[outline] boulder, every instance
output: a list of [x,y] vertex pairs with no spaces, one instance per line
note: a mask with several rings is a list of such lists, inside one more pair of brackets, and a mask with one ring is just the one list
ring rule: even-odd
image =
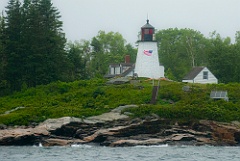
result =
[[0,130],[0,145],[33,145],[37,142],[39,142],[40,138],[45,136],[49,136],[50,135],[49,130],[48,132],[44,126],[40,126],[35,128],[31,128],[21,129],[22,128],[8,129]]

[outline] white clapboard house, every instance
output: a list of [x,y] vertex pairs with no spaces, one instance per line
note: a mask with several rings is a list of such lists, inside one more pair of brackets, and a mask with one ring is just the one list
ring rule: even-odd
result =
[[109,68],[108,72],[109,71],[107,75],[104,76],[107,78],[111,78],[116,76],[123,77],[129,76],[133,76],[135,64],[134,63],[130,63],[130,57],[131,56],[127,55],[125,57],[125,62],[123,63],[115,64],[111,64],[110,63]]
[[183,78],[182,82],[195,83],[205,84],[209,83],[210,84],[215,84],[213,83],[217,84],[218,82],[218,80],[213,74],[207,67],[195,67]]

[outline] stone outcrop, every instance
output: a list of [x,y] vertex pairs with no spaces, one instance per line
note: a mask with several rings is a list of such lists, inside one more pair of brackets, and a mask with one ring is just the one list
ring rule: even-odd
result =
[[39,127],[31,128],[20,128],[6,129],[0,130],[0,145],[33,145],[40,141],[43,137],[51,135],[50,134],[50,132],[43,126],[37,126]]
[[40,144],[44,146],[63,146],[75,144],[82,144],[93,143],[106,146],[124,146],[147,145],[156,145],[160,144],[177,145],[230,145],[232,146],[239,145],[240,141],[240,122],[226,123],[205,120],[197,121],[174,122],[170,120],[162,119],[155,115],[152,115],[142,119],[139,118],[135,119],[130,119],[126,114],[121,114],[121,111],[126,108],[137,107],[134,105],[130,105],[128,106],[122,106],[115,109],[108,113],[98,116],[90,117],[82,119],[67,117],[56,119],[49,119],[35,127],[2,128],[0,131],[0,145],[38,145]]

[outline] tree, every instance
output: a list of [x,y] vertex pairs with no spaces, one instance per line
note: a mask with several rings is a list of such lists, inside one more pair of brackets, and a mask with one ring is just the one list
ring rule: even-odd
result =
[[233,47],[234,48],[233,50],[235,51],[233,51],[235,54],[234,63],[235,61],[234,65],[235,69],[234,74],[235,78],[235,82],[240,82],[240,74],[239,76],[240,70],[240,63],[239,65],[240,59],[240,31],[237,31],[236,34],[235,39],[235,43]]
[[82,79],[86,79],[90,78],[88,73],[87,72],[87,64],[90,60],[90,42],[85,40],[80,41],[82,42],[76,41],[74,43],[70,42],[67,45],[67,49],[68,67],[68,76],[67,76],[69,81],[79,80]]
[[97,76],[102,76],[107,73],[109,63],[118,63],[123,62],[126,52],[125,41],[121,34],[112,32],[106,33],[103,31],[99,31],[98,35],[92,38],[91,45],[93,49],[91,57],[91,61],[88,67],[89,71],[89,73],[93,73],[92,77]]
[[35,78],[35,84],[32,85],[51,83],[50,82],[63,79],[61,76],[64,72],[64,66],[62,65],[66,60],[65,52],[64,49],[66,40],[65,36],[62,32],[62,21],[59,20],[61,16],[57,9],[53,5],[50,0],[41,0],[36,2],[35,6],[37,14],[36,14],[38,22],[37,23],[38,26],[34,26],[35,33],[29,33],[35,35],[34,40],[35,38],[35,48],[32,49],[32,52],[37,51],[35,54],[35,59],[33,60],[36,64],[34,73],[36,73],[33,79]]
[[2,91],[0,95],[4,94],[4,92],[7,88],[6,73],[7,58],[6,53],[6,28],[5,19],[3,15],[3,13],[1,17],[0,15],[0,90]]
[[13,90],[19,90],[23,84],[32,87],[41,84],[46,84],[58,80],[63,80],[64,73],[66,70],[62,64],[67,61],[66,54],[64,50],[66,40],[62,30],[62,23],[60,20],[60,14],[50,1],[52,0],[24,0],[23,4],[22,6],[18,0],[10,0],[10,1],[7,7],[6,25],[7,37],[7,56],[8,60],[7,71],[7,78],[10,83]]
[[200,32],[192,30],[193,29],[185,29],[184,32],[184,34],[181,41],[183,46],[185,47],[188,59],[189,59],[189,62],[191,62],[191,67],[199,66],[200,64],[202,65],[207,64],[207,57],[206,50],[208,45],[207,40]]
[[15,90],[19,90],[21,87],[23,73],[24,69],[23,68],[23,64],[26,64],[24,57],[25,57],[22,51],[22,43],[21,45],[22,40],[21,38],[22,24],[23,24],[22,20],[21,7],[20,9],[21,4],[20,4],[19,0],[10,0],[7,7],[5,8],[7,9],[6,14],[7,14],[6,19],[6,37],[7,35],[6,44],[7,63],[6,68],[6,78],[8,82],[11,86],[11,89]]
[[238,66],[238,62],[239,58],[234,50],[234,45],[231,44],[231,40],[229,37],[225,38],[222,38],[219,33],[213,32],[211,36],[210,42],[211,44],[210,50],[208,58],[209,58],[209,66],[211,70],[219,80],[221,82],[226,83],[230,82],[234,82],[236,81],[235,77],[236,71],[236,66]]
[[5,47],[6,49],[5,39],[6,41],[5,26],[5,20],[3,16],[1,17],[0,15],[0,80],[3,80],[5,78],[4,74],[5,74],[6,58]]
[[206,65],[207,63],[207,53],[206,53],[208,46],[208,42],[206,38],[199,32],[191,29],[180,29],[174,28],[176,29],[169,28],[171,29],[161,30],[156,33],[156,40],[158,41],[159,49],[159,57],[160,61],[165,67],[166,71],[169,71],[166,73],[171,73],[171,78],[174,78],[179,81],[189,72],[191,68],[195,66]]
[[126,44],[128,45],[125,45],[126,50],[126,54],[129,55],[130,55],[130,59],[131,63],[135,63],[137,54],[137,49],[132,46],[131,44]]

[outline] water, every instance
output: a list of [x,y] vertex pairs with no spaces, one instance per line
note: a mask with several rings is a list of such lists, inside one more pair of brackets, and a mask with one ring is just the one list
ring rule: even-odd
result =
[[0,147],[0,160],[3,161],[214,161],[212,160],[221,161],[240,161],[240,147],[222,147],[202,146],[198,147],[190,146],[169,146],[165,145],[159,146],[147,146],[125,147],[117,147],[113,148],[109,147],[104,147],[85,145],[77,145],[70,147],[26,147],[28,146],[20,147],[15,146],[9,147]]

